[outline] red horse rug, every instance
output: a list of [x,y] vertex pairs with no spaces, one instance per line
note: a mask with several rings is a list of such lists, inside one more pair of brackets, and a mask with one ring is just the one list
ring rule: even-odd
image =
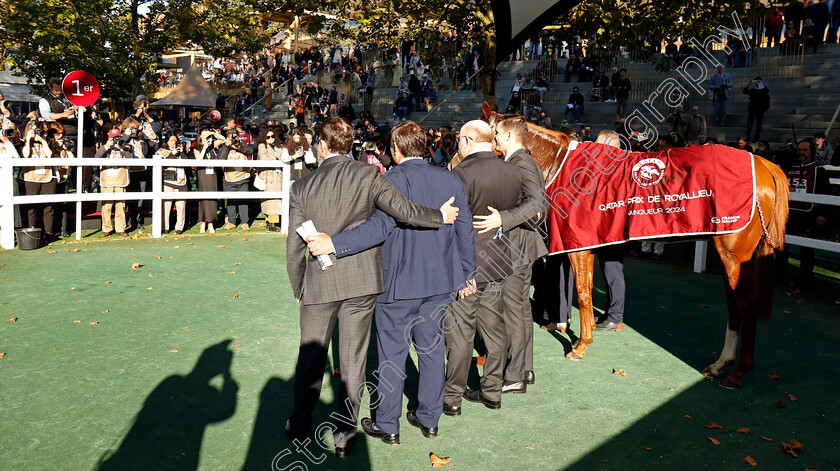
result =
[[697,145],[648,153],[624,151],[615,147],[593,142],[572,143],[566,157],[546,189],[550,207],[547,217],[551,254],[589,249],[638,239],[658,239],[666,237],[716,235],[736,232],[747,226],[753,216],[756,196],[754,161],[752,153],[720,145]]

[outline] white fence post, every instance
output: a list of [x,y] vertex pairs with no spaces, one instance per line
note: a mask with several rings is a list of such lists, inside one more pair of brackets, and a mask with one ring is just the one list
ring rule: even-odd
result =
[[695,241],[695,249],[694,272],[697,273],[701,273],[706,270],[706,266],[708,246],[708,241],[706,240]]
[[[76,151],[75,157],[83,158],[84,147],[83,142],[83,128],[84,122],[83,118],[85,110],[85,107],[79,107],[78,112],[78,133]],[[76,222],[76,239],[77,241],[81,240],[82,232],[82,201],[77,201],[75,214]],[[76,193],[82,193],[83,177],[83,166],[76,166]]]
[[0,162],[0,246],[4,249],[13,249],[15,241],[14,206],[13,202],[14,194],[14,180],[12,163],[3,158]]
[[169,217],[169,215],[163,215],[162,194],[163,190],[162,185],[162,170],[163,160],[156,151],[152,159],[153,166],[152,173],[152,215],[153,219],[152,226],[152,234],[153,238],[160,238],[162,234],[163,217]]

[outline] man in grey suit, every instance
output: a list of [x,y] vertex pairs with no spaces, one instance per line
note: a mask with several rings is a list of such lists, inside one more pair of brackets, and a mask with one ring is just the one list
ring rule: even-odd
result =
[[715,119],[715,124],[721,126],[725,126],[728,103],[731,96],[731,90],[733,83],[730,75],[724,72],[724,67],[721,65],[717,65],[717,73],[710,78],[709,88],[712,95],[713,105],[713,112]]
[[497,118],[495,129],[496,150],[504,154],[505,161],[518,167],[522,182],[518,204],[515,208],[500,212],[494,209],[489,216],[477,216],[473,226],[480,231],[489,231],[501,227],[508,237],[511,246],[512,260],[512,272],[503,282],[503,296],[505,303],[504,323],[509,344],[507,365],[505,369],[502,393],[526,393],[527,384],[533,384],[535,378],[533,370],[533,322],[530,299],[531,274],[534,262],[549,253],[538,230],[539,224],[546,218],[547,202],[543,173],[524,146],[528,131],[527,123],[522,115],[502,115]]
[[[349,454],[354,444],[360,400],[364,391],[366,360],[370,335],[371,322],[377,294],[385,290],[379,247],[340,259],[330,256],[334,265],[323,271],[315,257],[306,258],[307,244],[299,237],[291,234],[287,239],[287,270],[295,297],[300,305],[301,339],[294,386],[294,411],[286,424],[285,433],[300,446],[307,446],[312,422],[311,415],[319,399],[328,347],[336,320],[339,324],[339,348],[341,384],[336,400],[338,411],[332,415],[334,422],[326,425],[333,431],[336,456],[342,458]],[[341,232],[364,222],[379,208],[402,223],[418,227],[439,228],[443,223],[453,223],[458,211],[451,206],[452,198],[439,209],[427,208],[411,202],[384,178],[377,167],[352,160],[347,155],[353,142],[353,128],[345,120],[336,117],[327,119],[322,126],[318,149],[324,160],[319,169],[296,181],[290,189],[290,226],[293,230],[309,219],[317,230],[328,234]]]
[[[475,233],[475,246],[477,263],[476,284],[476,295],[457,300],[450,305],[445,324],[447,368],[443,412],[451,416],[461,415],[461,396],[468,401],[482,403],[489,409],[500,409],[504,366],[507,354],[507,338],[503,319],[504,309],[501,286],[503,281],[512,271],[510,243],[501,231]],[[474,216],[487,216],[494,210],[508,210],[515,207],[519,201],[521,178],[517,167],[498,158],[493,150],[494,131],[484,121],[470,121],[461,128],[458,145],[462,162],[452,171],[459,176],[467,194],[470,210]],[[487,349],[480,391],[466,389],[476,330],[480,333]]]

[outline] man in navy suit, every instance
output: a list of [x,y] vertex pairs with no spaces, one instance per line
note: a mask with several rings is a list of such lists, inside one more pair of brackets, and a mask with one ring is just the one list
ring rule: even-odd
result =
[[428,438],[437,436],[438,421],[442,412],[445,379],[443,322],[447,307],[458,296],[467,296],[473,292],[476,265],[474,235],[466,192],[457,175],[427,164],[422,157],[425,151],[425,134],[422,127],[411,121],[405,121],[392,129],[392,154],[398,165],[385,174],[386,179],[411,201],[423,205],[440,206],[449,195],[454,195],[455,205],[462,209],[453,225],[431,230],[412,228],[395,222],[393,218],[379,211],[361,225],[332,236],[320,234],[310,240],[309,247],[313,255],[334,253],[337,258],[350,256],[381,244],[381,249],[386,291],[378,296],[375,312],[379,361],[377,390],[379,399],[375,421],[369,418],[361,419],[362,427],[367,434],[388,444],[399,444],[399,419],[401,414],[406,360],[412,339],[418,355],[420,373],[417,412],[408,411],[408,423],[421,429],[423,435]]

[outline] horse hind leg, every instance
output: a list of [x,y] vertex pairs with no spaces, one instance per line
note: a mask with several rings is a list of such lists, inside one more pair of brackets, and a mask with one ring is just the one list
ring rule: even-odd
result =
[[739,335],[741,324],[741,320],[734,297],[734,293],[727,283],[726,289],[727,293],[727,304],[729,316],[726,329],[724,346],[718,360],[704,369],[703,374],[710,379],[716,378],[722,376],[722,370],[734,363],[735,355],[738,343]]

